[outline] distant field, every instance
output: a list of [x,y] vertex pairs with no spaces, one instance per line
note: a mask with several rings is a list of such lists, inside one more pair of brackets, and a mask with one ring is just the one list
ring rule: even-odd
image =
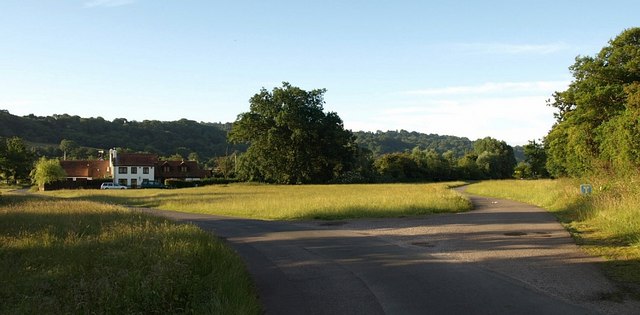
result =
[[169,210],[275,220],[328,219],[336,219],[370,217],[392,217],[463,211],[472,209],[469,200],[447,187],[463,184],[462,183],[413,184],[339,185],[284,185],[238,184],[210,186],[195,188],[167,190],[120,190],[116,191],[82,190],[49,192],[45,195],[67,198],[105,202],[140,207],[148,207]]
[[261,307],[253,291],[251,281],[240,258],[220,241],[192,225],[178,224],[166,220],[132,211],[123,207],[88,201],[31,196],[20,196],[4,192],[0,198],[0,314],[151,314],[174,313],[217,314],[260,314]]
[[[530,181],[520,180],[486,181],[471,185],[467,189],[467,193],[517,200],[546,208],[556,215],[572,234],[578,243],[591,254],[607,258],[606,272],[613,278],[630,285],[640,292],[640,186],[635,178],[623,180],[613,180],[597,179],[580,181],[575,179],[545,180],[536,180]],[[587,182],[593,185],[593,193],[589,196],[582,196],[579,187],[582,182]]]

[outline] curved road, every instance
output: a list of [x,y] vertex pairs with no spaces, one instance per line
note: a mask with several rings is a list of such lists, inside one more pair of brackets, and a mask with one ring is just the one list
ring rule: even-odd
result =
[[153,210],[143,210],[183,222],[191,222],[227,241],[246,261],[267,314],[584,314],[639,314],[640,307],[636,302],[616,303],[606,298],[616,294],[616,287],[602,276],[596,265],[602,261],[582,254],[565,231],[550,214],[539,208],[511,201],[471,196],[476,210],[465,213],[406,218],[315,222],[275,222]]

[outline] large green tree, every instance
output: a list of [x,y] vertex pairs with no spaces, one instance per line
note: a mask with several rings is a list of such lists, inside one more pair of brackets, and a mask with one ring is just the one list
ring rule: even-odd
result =
[[624,31],[614,39],[595,56],[578,56],[571,70],[574,78],[567,90],[554,93],[553,100],[549,104],[557,109],[555,116],[557,121],[545,139],[545,143],[548,147],[547,167],[553,176],[580,176],[596,171],[628,172],[640,166],[640,80],[640,28],[632,28]]
[[29,174],[33,166],[35,160],[35,156],[27,147],[23,140],[17,137],[12,137],[0,142],[0,176],[8,183],[12,183],[14,184],[29,178]]
[[307,183],[324,183],[351,169],[357,150],[353,134],[344,128],[342,120],[335,112],[323,112],[325,89],[306,91],[284,82],[282,86],[269,91],[264,88],[250,99],[250,111],[239,115],[229,134],[229,140],[235,143],[248,143],[249,147],[238,163],[238,175],[246,179],[288,184]]
[[44,185],[50,183],[61,180],[63,180],[66,178],[66,174],[60,163],[57,159],[47,159],[43,157],[35,163],[35,167],[31,173],[32,182],[42,189],[43,189]]
[[74,158],[75,156],[71,152],[79,148],[79,146],[75,141],[66,139],[62,139],[60,143],[59,147],[62,152],[63,150],[63,160],[67,160],[68,156],[70,158]]
[[524,159],[517,164],[514,171],[514,178],[541,178],[549,176],[546,163],[547,159],[546,149],[543,143],[531,139],[528,144],[522,147],[523,151]]
[[474,153],[478,155],[476,162],[477,167],[484,173],[486,177],[494,179],[510,178],[512,176],[516,162],[513,150],[513,148],[504,141],[500,141],[490,137],[485,137],[474,142]]

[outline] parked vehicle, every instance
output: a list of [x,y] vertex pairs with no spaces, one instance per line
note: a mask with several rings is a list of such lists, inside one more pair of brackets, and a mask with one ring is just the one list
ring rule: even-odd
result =
[[128,189],[128,187],[123,185],[121,185],[118,183],[106,182],[108,183],[102,183],[100,187],[100,189]]
[[141,185],[140,184],[140,188],[157,188],[161,189],[168,188],[167,186],[160,182],[152,181],[143,181]]

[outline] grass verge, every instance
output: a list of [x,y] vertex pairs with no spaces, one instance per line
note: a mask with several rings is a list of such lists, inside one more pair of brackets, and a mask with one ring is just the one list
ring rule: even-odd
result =
[[42,197],[20,196],[3,193],[0,197],[0,298],[0,314],[57,314],[80,313],[117,314],[195,313],[200,314],[259,314],[261,310],[243,263],[229,248],[207,233],[191,225],[178,224],[162,219],[134,212],[118,206],[88,201],[64,200]]
[[[590,254],[607,258],[604,269],[608,276],[625,286],[636,298],[640,298],[640,206],[640,189],[637,182],[639,179],[628,178],[615,180],[593,179],[584,180],[570,179],[525,181],[521,180],[487,181],[471,185],[467,189],[468,193],[521,201],[545,208],[557,216],[559,220],[570,232],[578,244]],[[592,184],[594,189],[592,194],[588,196],[581,195],[579,187],[582,182]]]
[[142,207],[149,207],[167,210],[223,215],[271,220],[330,219],[339,219],[369,217],[395,217],[447,212],[457,212],[471,209],[471,204],[467,198],[448,188],[454,185],[461,185],[460,183],[355,185],[288,185],[235,184],[173,190],[126,190],[98,191],[94,190],[76,191],[58,191],[46,193],[51,196],[96,201]]

